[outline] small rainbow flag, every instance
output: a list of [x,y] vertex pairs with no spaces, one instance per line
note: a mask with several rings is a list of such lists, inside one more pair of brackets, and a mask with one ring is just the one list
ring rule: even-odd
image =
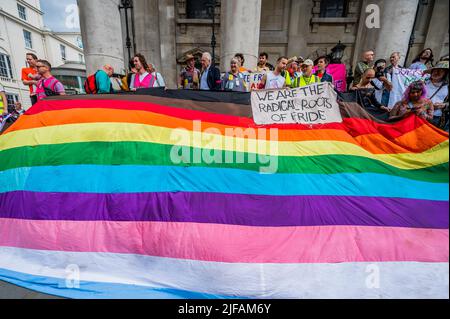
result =
[[344,116],[343,122],[310,126],[296,124],[259,127],[251,120],[251,106],[226,100],[193,99],[180,93],[176,96],[114,95],[68,97],[40,101],[0,136],[0,279],[35,291],[74,298],[448,298],[449,261],[448,164],[449,150],[448,135],[413,115],[395,124],[383,124],[362,116]]

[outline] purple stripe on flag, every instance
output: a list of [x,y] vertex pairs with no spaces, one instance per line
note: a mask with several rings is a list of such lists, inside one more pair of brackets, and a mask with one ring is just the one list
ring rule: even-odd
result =
[[0,218],[36,219],[41,220],[87,220],[128,221],[158,221],[212,223],[257,226],[306,226],[339,225],[379,226],[447,229],[449,224],[448,201],[436,201],[396,198],[336,196],[275,196],[185,192],[169,193],[137,193],[115,194],[75,193],[54,193],[18,191],[0,194]]

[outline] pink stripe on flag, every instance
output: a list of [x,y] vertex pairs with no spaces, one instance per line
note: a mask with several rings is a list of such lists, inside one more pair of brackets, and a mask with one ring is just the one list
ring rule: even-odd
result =
[[403,261],[434,262],[447,262],[449,258],[449,242],[448,229],[432,229],[360,226],[317,226],[295,227],[264,227],[229,225],[194,223],[164,222],[126,222],[104,221],[47,221],[12,219],[0,219],[0,246],[6,246],[32,249],[79,252],[99,252],[124,253],[195,260],[238,263],[318,263]]

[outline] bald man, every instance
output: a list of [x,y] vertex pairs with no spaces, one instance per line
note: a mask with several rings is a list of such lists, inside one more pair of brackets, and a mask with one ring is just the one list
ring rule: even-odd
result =
[[105,93],[113,93],[112,82],[111,84],[110,78],[114,73],[114,69],[111,65],[105,64],[102,69],[97,71],[95,75],[96,85],[98,94]]
[[359,62],[358,62],[355,68],[353,85],[357,85],[360,81],[365,70],[371,67],[374,60],[374,51],[372,50],[365,50],[362,54],[361,58],[363,59]]

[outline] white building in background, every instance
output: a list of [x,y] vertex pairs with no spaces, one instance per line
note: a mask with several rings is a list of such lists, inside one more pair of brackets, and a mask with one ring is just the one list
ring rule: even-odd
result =
[[43,12],[41,11],[40,0],[0,0],[0,82],[5,88],[9,104],[19,101],[27,108],[31,105],[28,87],[23,85],[21,81],[21,69],[26,66],[26,53],[34,53],[38,58],[48,60],[52,66],[52,74],[62,81],[68,91],[81,92],[86,73],[83,49],[80,32],[53,32],[44,27]]

